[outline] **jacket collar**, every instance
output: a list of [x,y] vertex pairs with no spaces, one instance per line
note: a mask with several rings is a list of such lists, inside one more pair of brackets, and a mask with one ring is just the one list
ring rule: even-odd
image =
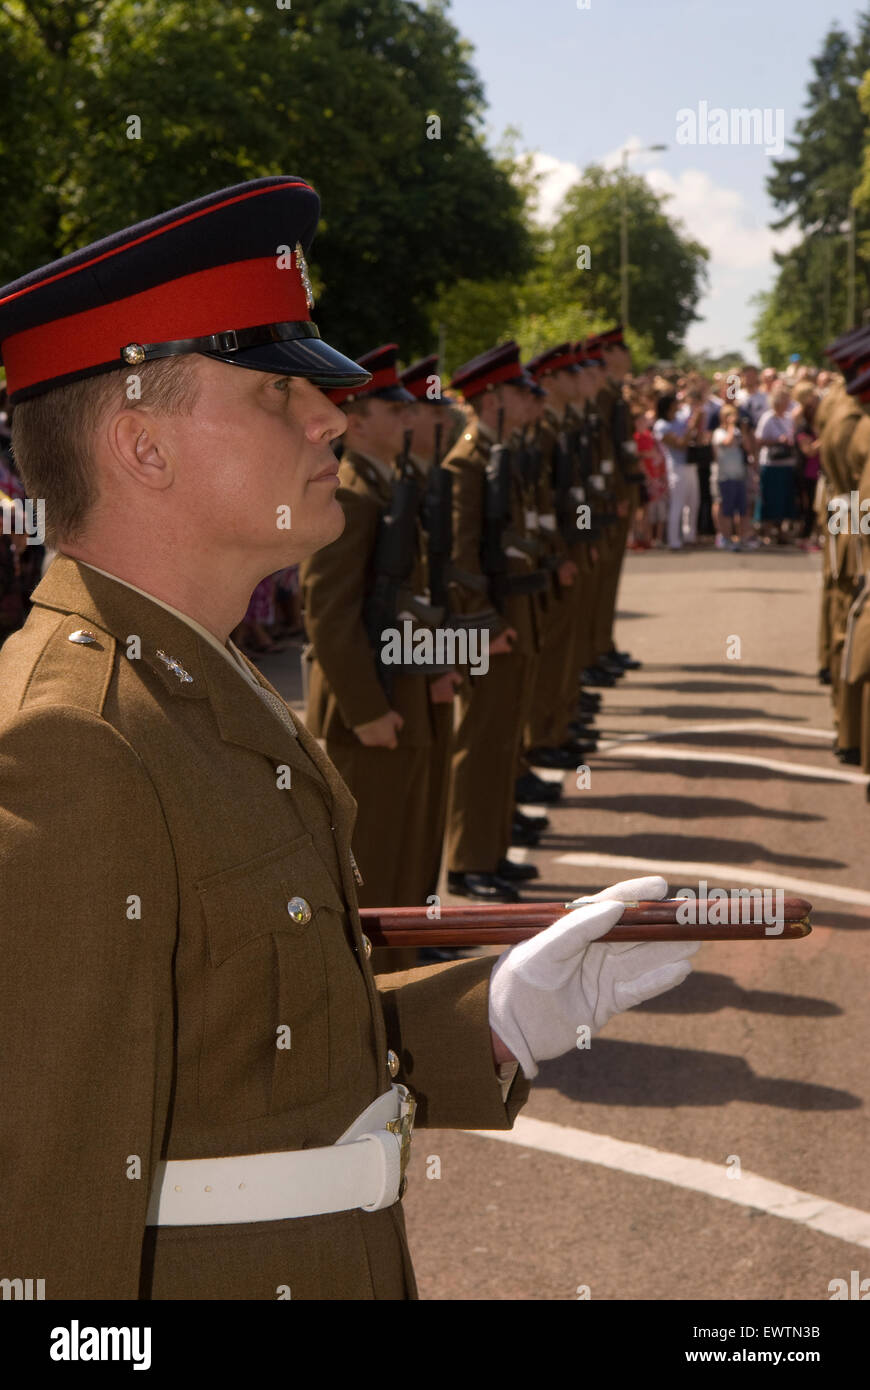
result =
[[[32,595],[33,605],[82,617],[86,623],[116,638],[121,659],[140,660],[153,672],[169,697],[188,701],[209,700],[223,740],[255,750],[278,762],[284,762],[329,787],[334,794],[341,780],[312,737],[293,719],[298,734],[295,738],[247,681],[210,642],[204,640],[186,620],[172,613],[151,598],[63,554],[58,554]],[[278,695],[253,664],[242,658],[259,685]]]

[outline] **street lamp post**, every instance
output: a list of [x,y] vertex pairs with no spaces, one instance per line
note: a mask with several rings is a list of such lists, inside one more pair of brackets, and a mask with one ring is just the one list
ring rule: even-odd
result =
[[628,249],[628,213],[627,190],[628,159],[630,154],[665,151],[668,147],[663,144],[654,144],[647,147],[634,148],[624,147],[621,152],[621,174],[620,179],[621,201],[620,244],[621,323],[625,329],[629,326]]

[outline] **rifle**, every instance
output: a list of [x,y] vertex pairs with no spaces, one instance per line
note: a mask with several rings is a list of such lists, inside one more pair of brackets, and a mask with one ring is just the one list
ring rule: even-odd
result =
[[504,420],[504,408],[498,411],[497,442],[491,449],[485,472],[483,526],[481,541],[481,568],[489,579],[491,596],[497,609],[501,610],[503,601],[498,580],[507,573],[508,565],[503,544],[503,533],[510,517],[511,501],[511,457],[509,449],[502,443]]
[[[734,889],[728,901],[715,899],[689,900],[681,898],[628,903],[619,922],[598,940],[602,942],[685,941],[800,939],[811,933],[811,902],[794,896],[781,900],[781,913],[772,921],[756,898],[751,901],[744,897],[734,903]],[[513,944],[533,937],[589,898],[575,902],[523,903],[512,905],[376,908],[360,909],[361,927],[374,945],[395,948],[410,946],[442,946],[463,947]],[[678,913],[691,918],[683,925]]]
[[491,600],[498,611],[503,611],[504,600],[507,594],[530,594],[544,590],[550,584],[547,572],[541,569],[522,574],[510,574],[505,543],[531,556],[537,554],[537,544],[509,532],[512,506],[512,481],[514,464],[511,452],[502,442],[504,411],[499,409],[497,442],[491,449],[485,472],[484,515],[480,554],[482,571],[488,577]]
[[435,607],[447,610],[448,596],[448,572],[452,549],[452,475],[441,466],[443,425],[437,422],[434,434],[434,456],[421,506],[421,521],[427,533],[427,543],[430,603]]
[[393,481],[389,508],[382,516],[378,526],[373,557],[374,580],[363,606],[363,616],[368,635],[378,658],[379,677],[388,697],[391,692],[391,675],[398,669],[394,666],[385,667],[380,655],[384,630],[396,626],[400,591],[411,572],[415,561],[417,536],[416,527],[419,505],[419,482],[410,460],[410,449],[414,431],[405,431],[402,451],[397,461],[398,477]]

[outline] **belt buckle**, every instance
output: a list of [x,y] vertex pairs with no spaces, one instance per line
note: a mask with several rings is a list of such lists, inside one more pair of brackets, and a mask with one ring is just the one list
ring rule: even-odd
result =
[[408,1088],[401,1084],[394,1083],[396,1090],[399,1094],[399,1116],[395,1119],[386,1122],[384,1127],[400,1139],[400,1171],[401,1181],[399,1196],[403,1195],[406,1184],[405,1174],[410,1154],[411,1137],[416,1109],[416,1102]]

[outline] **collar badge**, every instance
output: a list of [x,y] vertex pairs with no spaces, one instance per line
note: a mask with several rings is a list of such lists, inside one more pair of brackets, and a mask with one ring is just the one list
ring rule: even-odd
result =
[[167,656],[162,650],[157,650],[156,655],[167,667],[183,683],[193,683],[193,678],[175,658]]

